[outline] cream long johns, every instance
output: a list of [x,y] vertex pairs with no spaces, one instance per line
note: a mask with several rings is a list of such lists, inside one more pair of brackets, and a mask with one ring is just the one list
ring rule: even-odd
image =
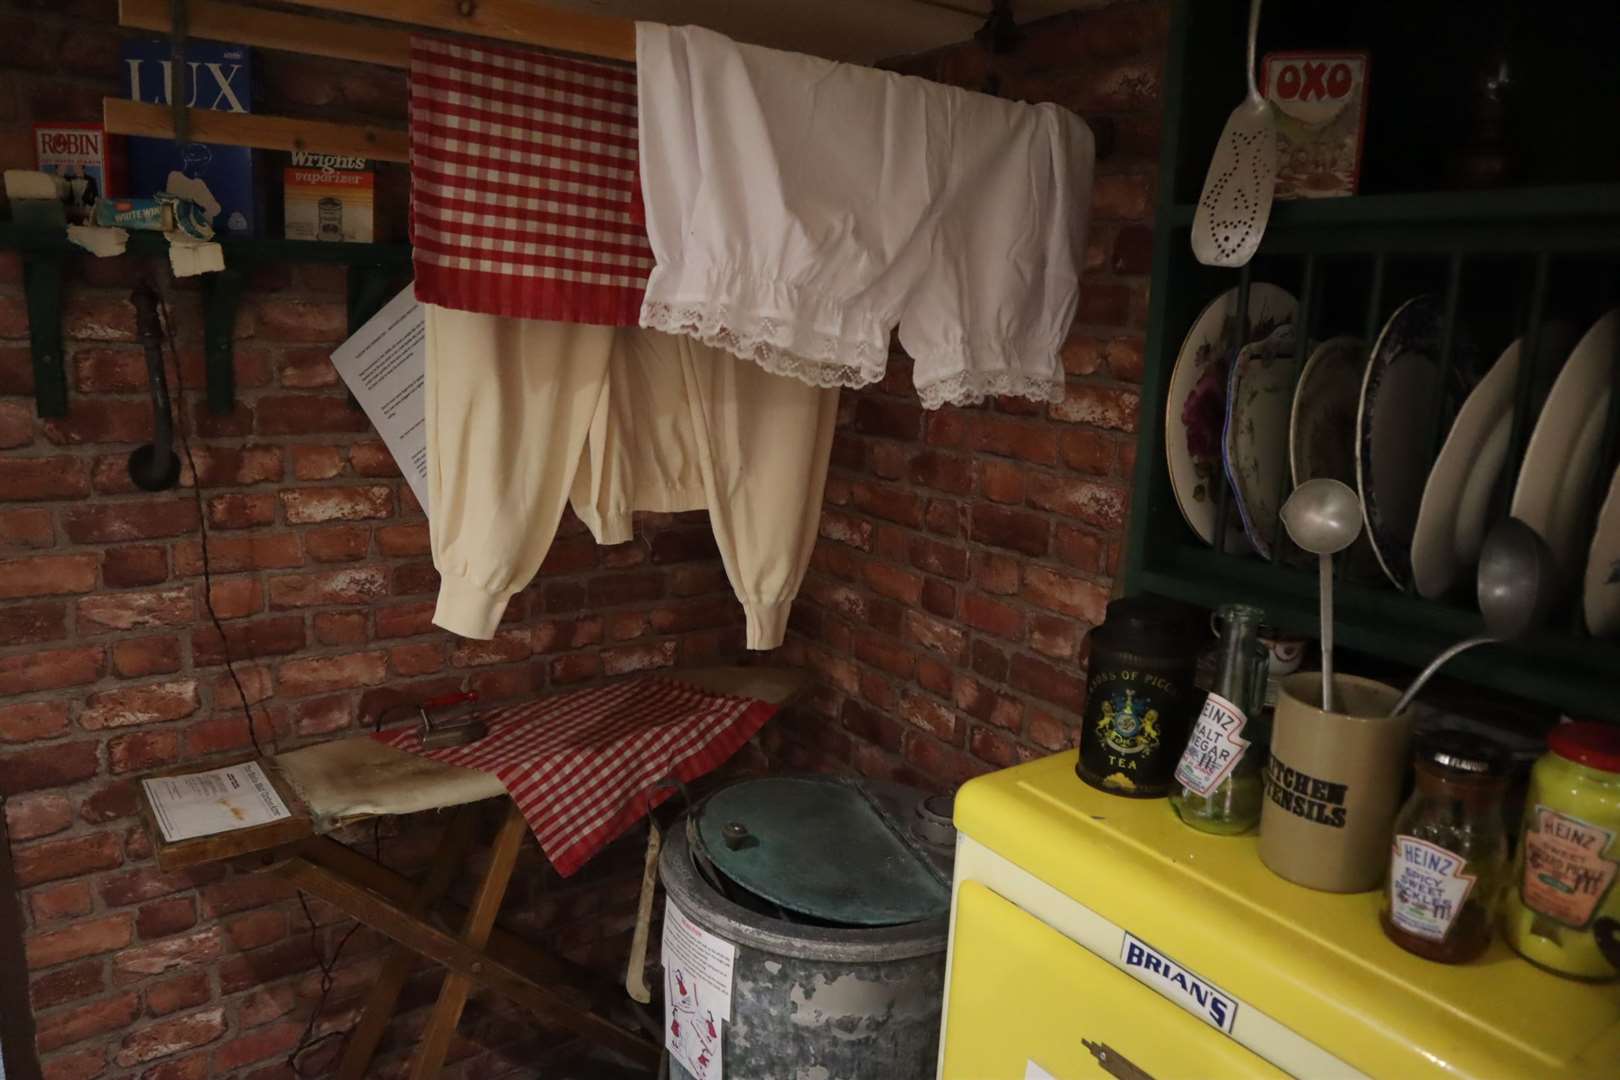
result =
[[837,406],[837,392],[773,374],[691,339],[646,330],[504,318],[427,306],[427,423],[432,552],[442,579],[434,622],[472,639],[492,637],[510,597],[531,582],[553,541],[565,505],[571,503],[600,543],[630,540],[632,512],[707,509],[728,577],[745,609],[749,649],[779,646],[816,537]]

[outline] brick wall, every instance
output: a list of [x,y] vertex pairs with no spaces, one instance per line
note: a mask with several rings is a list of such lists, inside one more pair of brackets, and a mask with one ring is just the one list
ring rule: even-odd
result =
[[[296,899],[265,879],[230,871],[159,874],[133,812],[131,779],[145,769],[241,752],[247,728],[201,605],[197,510],[190,487],[158,496],[133,492],[123,462],[151,429],[128,289],[161,266],[79,260],[66,312],[73,411],[64,421],[34,419],[18,262],[0,257],[0,782],[23,888],[31,982],[47,1073],[52,1080],[287,1076],[281,1062],[319,994],[313,945],[329,956],[349,925],[317,903],[313,940]],[[1080,315],[1064,354],[1070,393],[1050,409],[1016,401],[923,414],[899,354],[884,385],[845,397],[819,543],[782,659],[818,673],[809,705],[769,726],[762,741],[775,765],[865,772],[937,787],[1070,744],[1083,703],[1086,638],[1114,584],[1134,454],[1166,5],[1157,2],[1100,5],[1032,27],[1017,52],[992,59],[968,45],[897,63],[897,68],[979,89],[993,74],[1005,96],[1061,102],[1092,120],[1111,150],[1100,167]],[[741,623],[701,514],[644,519],[637,543],[600,549],[571,521],[537,583],[518,597],[495,643],[462,643],[428,626],[434,583],[422,515],[361,415],[350,410],[325,355],[346,329],[341,274],[318,266],[276,267],[258,273],[238,324],[236,413],[216,418],[203,408],[198,291],[172,288],[217,578],[214,595],[253,707],[283,747],[350,733],[384,688],[472,687],[495,699],[650,666],[719,661],[738,655]],[[94,117],[118,78],[113,0],[0,0],[0,168],[30,164],[32,120]],[[507,921],[602,966],[619,961],[640,865],[634,845],[619,844],[564,889],[528,850]],[[402,122],[404,89],[399,73],[260,52],[265,111]],[[534,1047],[532,1024],[477,1002],[455,1053],[464,1074],[499,1075]],[[382,942],[363,932],[348,942],[323,1032],[349,1024]],[[386,841],[385,859],[401,869],[419,864],[435,840],[428,823],[408,822]],[[403,176],[391,169],[380,180],[383,221],[401,222]],[[386,1046],[395,1073],[423,1016],[404,1012]],[[436,983],[425,971],[405,1004],[429,1001]]]
[[1107,155],[1097,171],[1089,247],[1077,321],[1062,356],[1069,376],[1066,400],[1047,407],[1009,399],[976,408],[922,412],[912,390],[909,360],[896,352],[883,384],[845,397],[818,544],[783,655],[817,672],[819,687],[806,710],[775,725],[768,744],[775,761],[797,768],[856,771],[939,787],[1073,745],[1084,702],[1088,630],[1101,620],[1118,571],[1136,448],[1162,75],[1169,5],[1156,2],[1104,5],[1034,24],[1013,53],[992,57],[971,43],[897,62],[898,70],[980,90],[993,77],[1004,97],[1064,104],[1091,122]]
[[[168,280],[166,266],[129,260],[74,260],[64,316],[72,411],[60,421],[35,418],[19,260],[0,255],[0,780],[20,883],[39,1047],[49,1080],[288,1076],[282,1063],[319,995],[315,948],[329,957],[351,925],[318,903],[314,938],[297,899],[272,879],[217,869],[161,874],[135,813],[133,778],[152,768],[222,759],[249,747],[241,703],[223,665],[223,649],[202,608],[198,505],[191,485],[159,495],[136,492],[125,473],[129,450],[150,438],[152,420],[129,292],[138,279]],[[388,690],[422,694],[467,686],[491,702],[646,668],[724,661],[741,653],[741,614],[720,568],[704,514],[643,518],[634,543],[599,549],[576,521],[567,522],[537,582],[515,599],[494,642],[463,642],[430,627],[435,583],[424,516],[362,414],[350,408],[327,355],[347,330],[341,267],[269,266],[255,275],[237,324],[235,413],[214,417],[202,402],[201,303],[197,288],[166,286],[177,327],[214,572],[213,598],[263,738],[289,747],[352,733]],[[98,117],[101,96],[118,92],[117,31],[113,0],[13,1],[0,14],[0,167],[32,167],[32,121]],[[506,922],[607,971],[622,963],[642,862],[634,836],[563,884],[526,850]],[[404,122],[401,74],[260,52],[264,109]],[[466,1075],[499,1076],[535,1048],[532,1022],[476,1001],[454,1054]],[[347,944],[322,1031],[350,1024],[383,942],[362,932]],[[438,824],[415,819],[385,838],[384,861],[407,870],[430,854]],[[407,1008],[384,1046],[395,1072],[424,1016]],[[407,1007],[429,1001],[437,982],[426,970],[407,995]],[[403,189],[396,169],[383,185],[397,209]],[[332,1044],[309,1060],[312,1074],[330,1065]]]

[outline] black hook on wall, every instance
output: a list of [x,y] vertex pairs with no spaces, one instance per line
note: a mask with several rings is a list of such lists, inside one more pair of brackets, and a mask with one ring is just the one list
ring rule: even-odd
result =
[[173,449],[173,421],[163,359],[164,330],[159,313],[159,295],[150,283],[143,283],[133,291],[131,298],[136,310],[137,336],[144,346],[149,389],[154,415],[154,439],[131,453],[128,465],[129,475],[137,486],[148,491],[166,490],[175,486],[180,475],[180,462]]
[[1001,78],[994,68],[993,56],[1013,52],[1021,42],[1022,34],[1015,19],[1012,0],[993,0],[991,10],[985,22],[974,35],[974,41],[990,55],[989,70],[979,91],[992,96],[1001,96]]

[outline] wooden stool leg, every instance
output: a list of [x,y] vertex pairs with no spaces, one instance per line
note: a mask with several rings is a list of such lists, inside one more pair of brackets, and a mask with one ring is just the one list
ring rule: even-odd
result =
[[[340,1080],[362,1080],[393,1013],[417,954],[402,946],[395,945],[390,951],[378,979],[368,996],[359,1020],[350,1034],[337,1075]],[[472,804],[458,809],[447,827],[439,850],[427,874],[406,906],[406,911],[417,917],[425,917],[445,894],[460,868],[474,833],[478,812]]]
[[[527,825],[515,802],[509,804],[507,814],[494,843],[490,862],[465,920],[460,940],[466,946],[482,951],[487,943],[510,880]],[[471,977],[452,971],[447,974],[424,1033],[410,1073],[411,1080],[428,1080],[438,1075],[473,985]]]

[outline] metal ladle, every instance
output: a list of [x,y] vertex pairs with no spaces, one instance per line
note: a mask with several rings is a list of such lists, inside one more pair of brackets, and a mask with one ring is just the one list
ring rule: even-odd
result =
[[1493,527],[1482,548],[1478,574],[1478,600],[1488,634],[1459,642],[1441,653],[1415,678],[1391,710],[1391,717],[1403,711],[1441,667],[1459,654],[1478,645],[1517,639],[1545,622],[1556,593],[1551,586],[1554,574],[1553,557],[1546,543],[1534,529],[1515,518],[1506,518]]
[[1355,542],[1363,528],[1363,517],[1357,494],[1344,483],[1330,478],[1317,478],[1299,485],[1281,507],[1280,516],[1291,539],[1302,549],[1319,557],[1320,609],[1320,630],[1323,680],[1322,707],[1326,712],[1334,712],[1332,687],[1333,667],[1333,556]]

